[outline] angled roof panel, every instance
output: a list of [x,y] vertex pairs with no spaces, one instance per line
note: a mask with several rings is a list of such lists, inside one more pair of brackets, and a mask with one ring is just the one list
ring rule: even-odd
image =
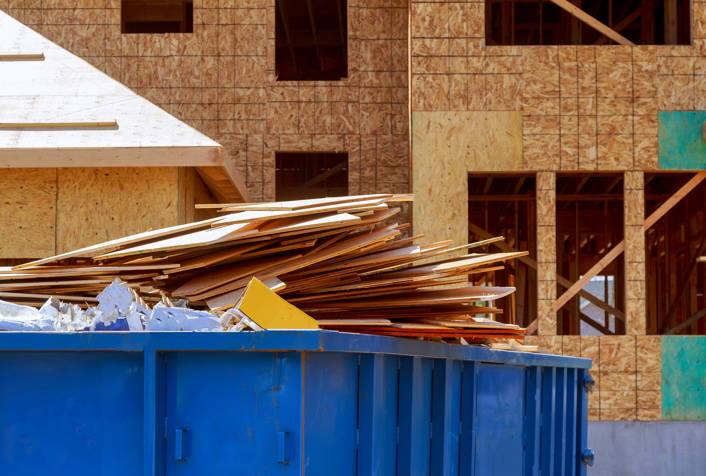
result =
[[[0,55],[43,53],[44,59],[37,60],[11,59],[0,60],[0,167],[173,166],[218,167],[231,185],[230,196],[237,195],[250,202],[246,188],[230,163],[222,146],[132,91],[80,58],[70,53],[4,13],[0,11]],[[117,121],[117,126],[70,126],[70,124]],[[8,124],[54,124],[47,127],[22,127]]]

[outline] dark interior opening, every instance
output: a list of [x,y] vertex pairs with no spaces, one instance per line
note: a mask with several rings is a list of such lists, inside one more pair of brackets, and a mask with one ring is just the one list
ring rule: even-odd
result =
[[348,153],[276,153],[276,201],[299,200],[343,196],[348,195]]
[[193,33],[193,5],[192,1],[168,0],[156,0],[144,1],[122,0],[121,7],[121,33],[149,33],[153,34],[166,33]]
[[[506,239],[502,243],[520,251],[529,251],[529,258],[536,263],[536,179],[534,174],[485,174],[481,175],[469,175],[469,243],[477,242],[492,237],[502,236]],[[504,269],[488,273],[469,275],[469,285],[510,286],[518,288],[509,298],[494,302],[504,313],[493,315],[497,321],[525,326],[529,325],[537,317],[537,269],[523,261],[516,259],[504,263]],[[468,253],[499,252],[508,251],[495,244],[491,244],[483,247],[470,249]]]
[[278,81],[302,81],[306,80],[319,81],[339,81],[348,77],[347,18],[347,5],[345,0],[275,0],[276,18],[276,72]]
[[[614,42],[549,0],[522,0],[516,1],[486,0],[486,41],[488,45],[586,45],[615,44]],[[691,9],[689,0],[603,0],[599,1],[579,0],[567,0],[592,17],[614,30],[635,44],[640,45],[691,45]]]
[[[706,254],[706,182],[702,182],[674,205],[666,214],[645,232],[646,266],[647,332],[653,334],[706,335],[706,263],[699,259]],[[647,218],[693,177],[693,174],[675,173],[646,173],[644,177],[645,183],[645,217]]]
[[[556,179],[557,263],[557,274],[573,283],[577,281],[618,244],[624,239],[623,174],[613,174],[558,174]],[[577,294],[560,309],[558,315],[558,333],[564,335],[602,335],[625,334],[624,317],[625,308],[624,297],[624,256],[622,253],[582,289],[600,300],[590,300]],[[568,289],[558,283],[558,298]],[[618,310],[619,317],[610,312],[604,304]]]

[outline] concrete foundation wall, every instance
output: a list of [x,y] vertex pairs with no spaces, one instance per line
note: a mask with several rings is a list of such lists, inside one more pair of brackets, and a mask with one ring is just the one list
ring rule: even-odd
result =
[[673,476],[700,475],[706,473],[706,422],[700,421],[677,422],[672,420],[659,422],[589,422],[588,431],[588,445],[595,453],[594,466],[588,469],[588,476],[651,476],[666,475]]

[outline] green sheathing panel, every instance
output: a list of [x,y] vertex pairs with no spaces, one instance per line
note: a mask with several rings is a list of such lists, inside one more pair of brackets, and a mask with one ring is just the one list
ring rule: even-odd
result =
[[663,111],[659,113],[659,169],[676,170],[706,170],[706,142],[703,138],[703,125],[706,120],[706,111],[670,111],[672,112]]
[[662,414],[663,420],[706,420],[706,336],[663,336],[662,341]]

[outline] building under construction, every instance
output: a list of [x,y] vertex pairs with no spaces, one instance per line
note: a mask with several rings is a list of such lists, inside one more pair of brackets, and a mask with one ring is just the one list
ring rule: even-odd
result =
[[[476,1],[326,0],[65,1],[0,0],[0,124],[0,186],[0,263],[12,265],[156,227],[189,222],[211,215],[193,204],[270,201],[358,194],[414,192],[416,200],[401,213],[424,242],[470,242],[501,235],[506,240],[489,246],[491,251],[530,251],[498,271],[468,277],[473,284],[517,287],[497,319],[529,328],[532,342],[559,354],[592,358],[596,387],[589,402],[589,420],[632,423],[594,426],[595,447],[617,435],[610,454],[630,453],[632,437],[654,427],[663,438],[686,445],[684,427],[655,422],[705,420],[706,412],[704,359],[706,355],[706,91],[706,2],[679,0],[558,0]],[[624,473],[655,470],[634,461],[620,463]],[[57,46],[39,52],[32,30]],[[669,445],[654,439],[642,443],[657,452]],[[96,122],[83,130],[75,122]]]

